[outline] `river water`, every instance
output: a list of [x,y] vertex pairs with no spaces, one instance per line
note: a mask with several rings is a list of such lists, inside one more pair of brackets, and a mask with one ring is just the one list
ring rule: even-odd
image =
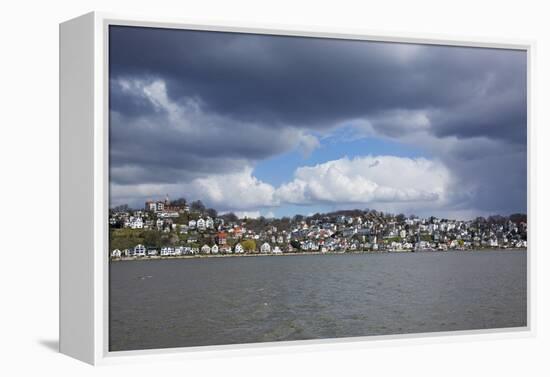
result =
[[526,326],[527,304],[526,251],[478,251],[371,254],[208,258],[112,262],[110,268],[110,351],[208,345],[295,340],[359,336],[515,327]]

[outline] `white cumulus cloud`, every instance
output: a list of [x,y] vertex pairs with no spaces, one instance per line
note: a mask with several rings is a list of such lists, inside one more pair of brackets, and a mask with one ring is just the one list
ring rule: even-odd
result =
[[243,218],[256,219],[260,217],[261,215],[260,211],[234,211],[236,212],[232,212],[239,218]]
[[[207,177],[197,178],[188,182],[160,184],[111,185],[111,195],[122,202],[126,201],[139,206],[147,200],[153,198],[163,198],[166,194],[173,198],[185,197],[190,200],[200,199],[208,205],[221,211],[237,210],[242,211],[252,211],[248,217],[253,217],[253,212],[260,208],[272,207],[278,204],[274,197],[275,191],[274,187],[258,179],[252,175],[252,168],[247,167],[241,171],[233,173],[212,175]],[[134,197],[134,203],[129,199]]]
[[309,167],[302,167],[297,169],[294,175],[294,180],[281,186],[276,193],[276,197],[282,202],[297,204],[329,203],[340,204],[391,202],[440,202],[444,201],[445,190],[450,182],[451,176],[446,167],[441,163],[423,158],[406,158],[391,156],[366,156],[352,159],[344,158]]
[[274,187],[261,181],[252,175],[252,169],[248,167],[241,172],[223,175],[214,175],[204,178],[200,178],[196,179],[189,184],[183,184],[184,192],[188,192],[191,196],[201,198],[215,208],[221,208],[226,207],[238,209],[247,209],[272,206],[275,204],[274,199]]

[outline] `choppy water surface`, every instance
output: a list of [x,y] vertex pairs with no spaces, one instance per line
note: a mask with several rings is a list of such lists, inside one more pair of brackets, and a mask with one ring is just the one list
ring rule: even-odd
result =
[[481,251],[477,252],[437,252],[415,253],[213,258],[115,262],[110,265],[110,347],[111,351],[190,346],[342,337],[526,326],[526,251]]

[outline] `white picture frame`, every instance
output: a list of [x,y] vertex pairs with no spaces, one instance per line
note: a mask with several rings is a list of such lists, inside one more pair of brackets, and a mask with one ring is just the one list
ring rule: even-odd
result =
[[[454,37],[438,37],[414,34],[366,32],[361,30],[330,30],[323,28],[240,24],[224,22],[205,24],[184,20],[152,18],[93,12],[60,24],[60,352],[91,364],[100,364],[149,359],[180,359],[200,351],[200,356],[222,356],[243,352],[263,354],[269,352],[291,352],[297,349],[308,350],[326,347],[340,349],[377,346],[382,343],[409,342],[456,341],[458,333],[464,339],[495,337],[532,336],[534,332],[533,304],[533,260],[535,251],[532,243],[527,253],[528,277],[527,308],[527,326],[519,328],[331,339],[237,345],[196,347],[150,350],[109,352],[108,346],[108,221],[108,112],[108,25],[122,25],[282,35],[325,37],[349,39],[511,49],[519,49],[527,52],[528,66],[528,214],[531,238],[534,214],[532,182],[533,131],[532,118],[532,56],[535,46],[533,41],[478,39]],[[72,211],[77,205],[80,211]]]

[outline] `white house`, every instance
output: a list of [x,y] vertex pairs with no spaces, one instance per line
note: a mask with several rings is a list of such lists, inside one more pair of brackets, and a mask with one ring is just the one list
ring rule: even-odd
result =
[[426,249],[430,248],[430,243],[426,241],[421,241],[416,244],[416,248],[420,250]]
[[191,229],[195,229],[197,224],[198,223],[194,220],[190,220],[188,224],[189,228]]
[[210,254],[211,250],[210,246],[209,246],[206,244],[202,246],[201,251],[204,254]]
[[219,250],[218,246],[215,243],[211,248],[211,250],[210,250],[212,254],[217,254]]
[[517,240],[516,247],[519,248],[526,248],[527,246],[527,241],[523,240],[519,240],[518,242]]
[[147,255],[150,256],[154,256],[158,255],[158,251],[155,249],[150,249],[147,251]]
[[173,248],[167,247],[163,247],[161,250],[161,256],[170,256],[174,254],[174,252]]
[[302,249],[307,250],[311,250],[316,251],[319,249],[319,245],[317,243],[310,240],[307,241],[302,244]]
[[115,249],[111,252],[111,256],[115,258],[120,258],[121,256],[121,251],[119,249]]
[[273,254],[282,254],[282,250],[277,246],[275,246],[273,250]]
[[137,218],[132,218],[129,224],[129,227],[132,229],[142,229],[144,224],[143,221],[144,220],[140,217],[135,217]]
[[134,255],[137,256],[145,256],[146,254],[146,249],[144,245],[140,244],[139,244],[134,247]]
[[234,248],[234,250],[235,254],[239,254],[244,252],[244,250],[241,244],[239,243],[237,243]]
[[271,251],[271,246],[266,242],[262,244],[260,249],[261,253],[270,253]]
[[231,247],[227,245],[222,245],[224,246],[220,246],[219,251],[221,253],[227,254],[231,254],[232,252],[232,251]]
[[205,227],[209,229],[213,229],[214,227],[214,222],[212,218],[208,217],[205,221]]
[[395,250],[401,250],[403,249],[402,244],[403,243],[399,242],[392,241],[390,245],[390,249]]
[[198,230],[200,230],[204,231],[206,228],[206,223],[204,219],[200,218],[196,221],[196,226]]

